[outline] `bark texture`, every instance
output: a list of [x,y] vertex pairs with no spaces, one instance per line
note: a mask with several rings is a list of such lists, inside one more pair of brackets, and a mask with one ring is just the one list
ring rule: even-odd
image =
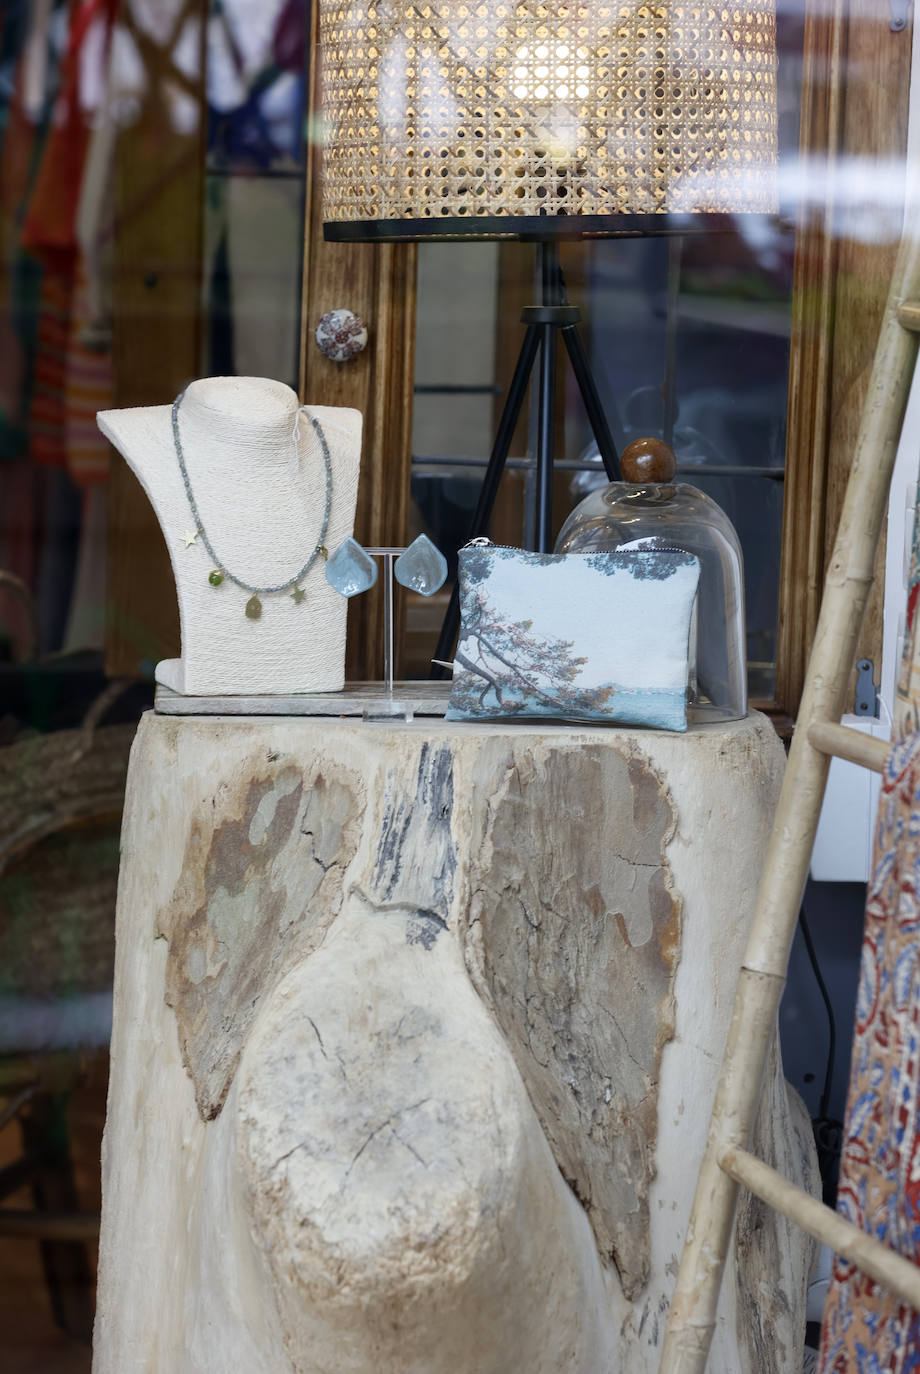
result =
[[[132,758],[123,835],[111,1090],[104,1154],[104,1203],[95,1374],[448,1374],[594,1374],[619,1368],[652,1374],[689,1206],[762,845],[782,770],[782,749],[762,718],[677,736],[638,731],[263,719],[144,718]],[[809,1246],[760,1215],[739,1236],[740,1269],[726,1286],[714,1354],[714,1374],[782,1372],[802,1340]],[[793,1122],[777,1062],[763,1132],[775,1154]]]
[[672,984],[680,949],[680,905],[664,854],[677,822],[665,782],[637,747],[619,749],[597,742],[565,755],[511,739],[486,805],[473,808],[470,875],[469,936],[474,977],[493,1006],[563,1174],[588,1212],[603,1256],[615,1263],[626,1295],[634,1298],[647,1280],[650,1260],[648,1189],[655,1170],[659,1064],[662,1047],[674,1032]]

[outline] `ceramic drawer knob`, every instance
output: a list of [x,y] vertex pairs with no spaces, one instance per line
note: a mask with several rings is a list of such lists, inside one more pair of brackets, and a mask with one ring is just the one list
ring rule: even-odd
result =
[[366,346],[368,339],[368,330],[361,317],[348,309],[340,308],[328,312],[321,317],[315,332],[316,343],[322,353],[332,361],[341,363],[354,359]]

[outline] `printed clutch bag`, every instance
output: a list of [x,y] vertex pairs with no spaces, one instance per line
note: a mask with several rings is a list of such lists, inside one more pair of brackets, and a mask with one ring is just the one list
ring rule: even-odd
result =
[[582,554],[537,554],[491,544],[486,540],[468,543],[459,553],[461,623],[447,720],[477,720],[513,717],[550,717],[584,721],[648,725],[680,731],[686,730],[689,636],[700,571],[697,557],[674,549],[622,550]]

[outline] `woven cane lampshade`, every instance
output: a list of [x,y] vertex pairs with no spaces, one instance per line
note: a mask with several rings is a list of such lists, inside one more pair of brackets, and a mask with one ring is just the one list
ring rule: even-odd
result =
[[775,211],[776,106],[775,0],[740,0],[723,4],[681,3],[644,4],[618,0],[320,0],[326,237],[424,237],[441,233],[473,237],[530,232],[622,232],[613,216],[641,217],[643,231],[655,230],[655,216]]

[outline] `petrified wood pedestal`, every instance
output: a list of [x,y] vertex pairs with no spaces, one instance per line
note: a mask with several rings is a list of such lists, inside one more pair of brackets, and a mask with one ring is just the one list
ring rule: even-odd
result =
[[[677,736],[623,729],[257,719],[147,717],[132,752],[123,837],[111,1088],[104,1151],[104,1198],[95,1365],[99,1374],[653,1374],[705,1130],[739,956],[783,763],[781,747],[763,717]],[[742,1213],[712,1361],[713,1374],[799,1371],[809,1244],[780,1219],[748,1206]],[[810,1166],[808,1127],[774,1065],[760,1132],[763,1154],[800,1179]]]

